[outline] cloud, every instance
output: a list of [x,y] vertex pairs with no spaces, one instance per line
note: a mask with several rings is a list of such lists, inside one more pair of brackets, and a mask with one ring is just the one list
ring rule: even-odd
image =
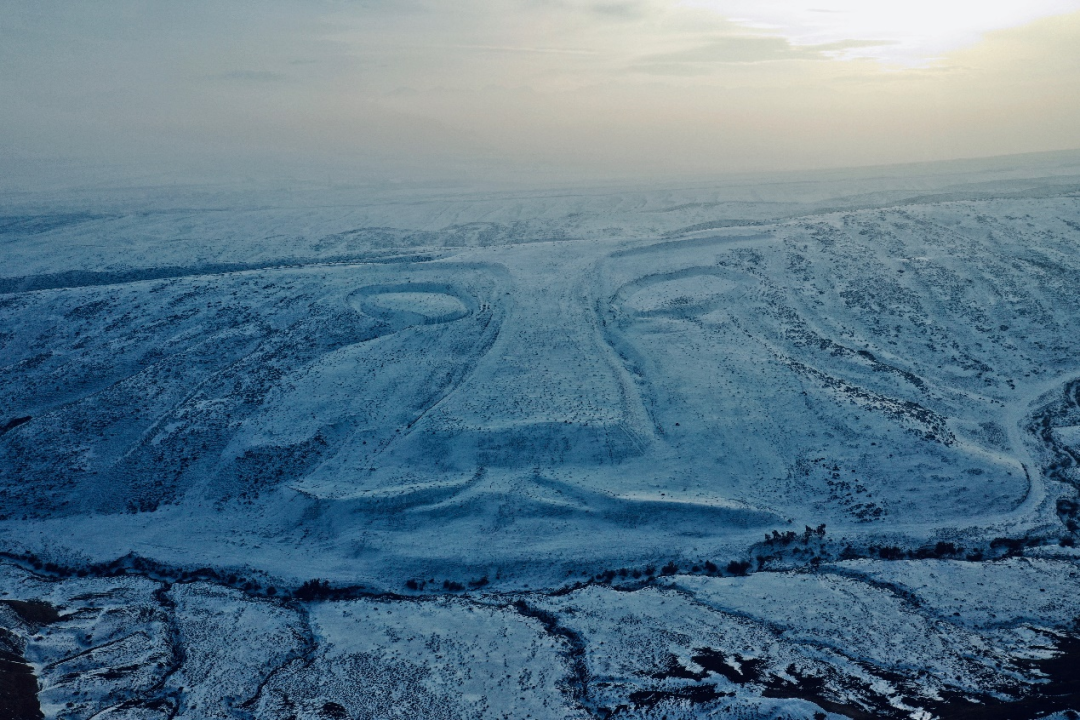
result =
[[508,53],[543,54],[566,55],[596,55],[597,51],[584,49],[549,47],[536,47],[501,45],[453,45],[448,47],[466,50],[475,50],[487,52]]
[[228,80],[255,83],[277,83],[286,81],[289,78],[285,74],[277,72],[265,70],[237,70],[234,71],[219,73],[208,76],[209,78],[219,80]]
[[604,2],[591,4],[590,9],[595,13],[604,16],[629,19],[642,17],[648,12],[648,8],[641,3],[637,2]]
[[1057,16],[1080,10],[1080,0],[1026,0],[1022,3],[997,0],[820,0],[815,7],[807,7],[802,0],[683,0],[683,5],[706,9],[746,27],[788,39],[794,46],[807,47],[844,42],[849,38],[891,41],[883,44],[856,45],[837,50],[836,59],[872,58],[883,62],[909,66],[926,64],[947,53],[976,44],[986,33],[1021,26],[1041,18]]
[[804,47],[820,52],[831,52],[855,49],[881,47],[895,45],[897,41],[891,40],[863,40],[847,39],[838,41],[808,46]]
[[851,39],[815,45],[799,46],[782,37],[763,35],[734,35],[716,38],[707,43],[685,50],[650,55],[641,58],[635,66],[635,70],[665,74],[673,73],[677,74],[701,72],[690,69],[677,69],[670,66],[713,64],[741,64],[804,60],[829,60],[837,53],[856,48],[887,46],[890,41],[858,40]]

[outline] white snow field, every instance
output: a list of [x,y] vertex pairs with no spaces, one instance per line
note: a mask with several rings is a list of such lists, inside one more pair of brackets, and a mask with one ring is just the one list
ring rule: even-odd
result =
[[1080,499],[1080,153],[644,187],[482,191],[459,188],[151,188],[0,195],[0,663],[0,716],[66,718],[1067,718],[1080,711]]

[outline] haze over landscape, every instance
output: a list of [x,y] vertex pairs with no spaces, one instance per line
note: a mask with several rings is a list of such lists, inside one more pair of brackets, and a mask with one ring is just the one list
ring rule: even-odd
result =
[[144,178],[242,179],[248,176],[345,180],[541,179],[547,181],[697,177],[735,172],[874,165],[1080,148],[1080,4],[1073,0],[908,2],[687,0],[634,0],[603,2],[472,0],[453,4],[427,1],[169,3],[138,0],[94,4],[47,1],[6,3],[0,26],[1,157],[41,174],[49,161],[80,161],[111,174]]
[[1015,719],[1080,717],[1080,1],[982,2],[472,0],[62,3],[11,1],[0,19],[0,720],[480,718]]

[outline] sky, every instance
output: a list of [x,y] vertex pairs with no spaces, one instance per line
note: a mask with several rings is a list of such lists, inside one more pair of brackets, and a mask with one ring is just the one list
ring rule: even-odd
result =
[[243,176],[411,179],[464,177],[682,177],[913,162],[1080,148],[1080,0],[456,0],[230,0],[111,0],[107,2],[5,0],[0,25],[0,161],[13,167],[102,167],[149,174],[188,173],[209,178]]

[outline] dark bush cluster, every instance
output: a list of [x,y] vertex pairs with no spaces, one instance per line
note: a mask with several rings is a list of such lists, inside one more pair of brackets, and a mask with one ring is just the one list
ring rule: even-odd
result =
[[1023,554],[1024,546],[1032,543],[1023,539],[1014,539],[999,537],[992,540],[990,544],[991,550],[1003,550],[1006,557],[1018,556]]
[[743,576],[747,575],[751,565],[750,561],[733,561],[728,564],[726,569],[729,574],[735,576]]
[[875,546],[871,546],[870,551],[877,554],[882,560],[898,560],[903,559],[907,556],[903,549],[895,546],[883,546],[879,547]]
[[333,593],[328,580],[312,579],[303,583],[292,595],[297,599],[303,601],[309,601],[327,599]]
[[[1057,501],[1057,512],[1062,521],[1070,533],[1077,533],[1080,529],[1080,525],[1077,521],[1080,514],[1080,504],[1075,500],[1062,498]],[[1071,538],[1065,538],[1061,543],[1062,546],[1070,547],[1074,546],[1075,540]]]
[[917,559],[921,559],[955,557],[959,555],[963,552],[963,548],[958,546],[951,542],[939,541],[932,547],[924,547],[908,553],[908,556]]
[[[436,581],[432,579],[425,580],[421,579],[410,579],[405,582],[406,588],[412,591],[423,591],[429,583],[433,585]],[[442,582],[443,590],[454,592],[459,592],[465,590],[466,585],[460,582],[447,579]],[[468,582],[468,588],[477,589],[487,586],[490,581],[486,575]]]
[[798,535],[793,531],[787,531],[782,533],[774,530],[771,535],[767,533],[765,535],[765,543],[772,545],[786,545],[794,542]]
[[852,560],[860,558],[864,556],[858,552],[852,545],[846,545],[840,552],[839,556],[840,560]]
[[[771,534],[765,533],[765,543],[771,545],[788,545],[800,539],[800,535],[794,531],[779,532],[774,530]],[[821,524],[816,527],[806,526],[801,538],[804,544],[809,543],[811,539],[819,539],[824,538],[826,531],[826,524]]]

